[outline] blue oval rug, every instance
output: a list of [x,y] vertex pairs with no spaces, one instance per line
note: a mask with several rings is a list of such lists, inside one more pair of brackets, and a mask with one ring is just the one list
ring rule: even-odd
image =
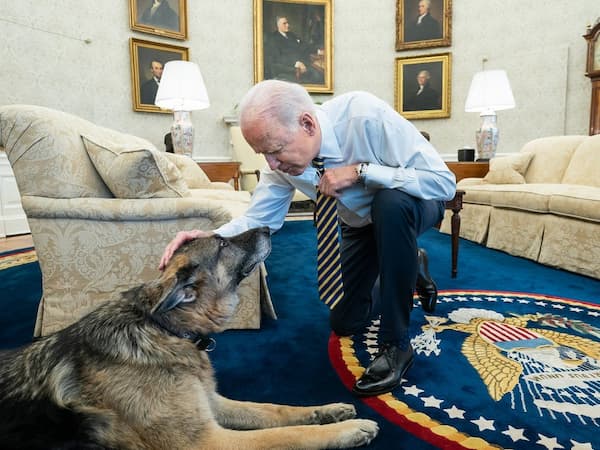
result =
[[[416,353],[415,363],[394,393],[363,399],[365,403],[384,417],[427,442],[441,448],[460,449],[508,448],[513,449],[553,449],[588,450],[600,447],[600,306],[575,300],[534,294],[494,291],[441,291],[435,315],[425,315],[416,301],[411,320],[412,344]],[[330,359],[343,383],[350,389],[366,368],[377,349],[378,321],[373,321],[366,333],[348,338],[330,337],[329,348]]]

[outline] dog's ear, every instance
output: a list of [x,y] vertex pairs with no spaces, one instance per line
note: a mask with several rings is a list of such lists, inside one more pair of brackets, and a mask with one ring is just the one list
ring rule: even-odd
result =
[[153,314],[162,313],[169,311],[173,309],[182,303],[189,303],[196,300],[196,290],[194,289],[194,285],[188,282],[187,283],[183,280],[175,281],[170,288],[165,289],[161,298],[152,311]]

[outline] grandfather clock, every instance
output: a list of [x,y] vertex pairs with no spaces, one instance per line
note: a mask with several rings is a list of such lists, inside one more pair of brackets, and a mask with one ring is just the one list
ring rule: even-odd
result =
[[588,27],[587,33],[583,37],[586,39],[588,47],[586,69],[586,74],[590,79],[592,84],[590,117],[589,128],[589,134],[592,135],[600,134],[600,17],[593,27]]

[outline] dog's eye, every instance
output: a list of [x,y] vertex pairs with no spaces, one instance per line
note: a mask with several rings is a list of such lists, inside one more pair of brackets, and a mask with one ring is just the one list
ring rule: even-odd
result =
[[220,239],[219,246],[222,247],[227,247],[229,245],[228,241],[222,239],[221,241]]

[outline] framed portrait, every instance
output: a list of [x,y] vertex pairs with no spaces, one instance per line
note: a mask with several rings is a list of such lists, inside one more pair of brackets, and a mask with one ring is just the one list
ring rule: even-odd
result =
[[130,25],[132,30],[183,40],[187,39],[187,0],[129,0],[130,4]]
[[429,119],[450,117],[450,95],[451,53],[446,53],[414,57],[404,57],[396,58],[395,71],[395,109],[407,119]]
[[137,111],[169,113],[171,111],[163,110],[154,104],[155,97],[157,92],[164,65],[169,61],[174,60],[189,60],[188,48],[131,38],[130,45],[133,109]]
[[396,33],[396,50],[436,47],[451,46],[451,34],[452,0],[397,0]]
[[254,83],[267,79],[279,79],[302,84],[311,93],[333,93],[333,87],[333,0],[254,0]]

